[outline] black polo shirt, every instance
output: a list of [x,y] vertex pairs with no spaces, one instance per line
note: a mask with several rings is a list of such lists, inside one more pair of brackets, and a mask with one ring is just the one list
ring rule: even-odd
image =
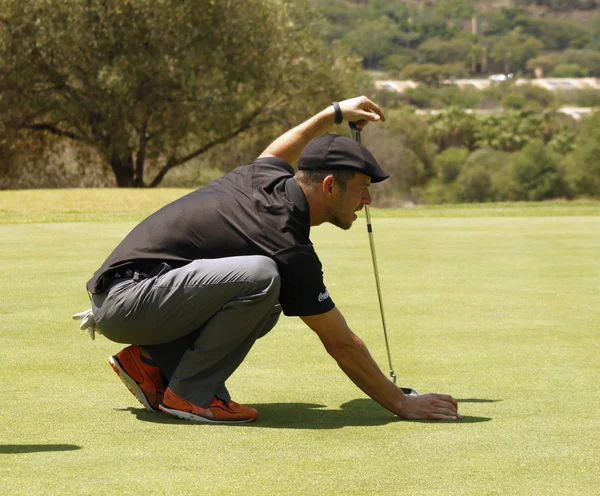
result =
[[165,206],[144,220],[125,237],[87,284],[87,289],[92,293],[103,292],[115,273],[134,268],[147,272],[164,261],[173,267],[181,267],[197,259],[209,259],[248,255],[264,255],[273,259],[277,264],[281,278],[280,303],[285,314],[299,316],[322,314],[335,307],[323,282],[322,266],[309,238],[310,230],[309,206],[304,194],[293,178],[293,168],[284,160],[273,156],[258,159]]

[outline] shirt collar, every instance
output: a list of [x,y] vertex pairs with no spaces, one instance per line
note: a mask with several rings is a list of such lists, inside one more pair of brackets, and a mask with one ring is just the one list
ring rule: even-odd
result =
[[308,202],[304,193],[300,186],[296,182],[293,176],[286,180],[285,185],[285,191],[288,198],[294,203],[299,214],[300,219],[306,227],[307,235],[308,236],[310,232],[310,211]]

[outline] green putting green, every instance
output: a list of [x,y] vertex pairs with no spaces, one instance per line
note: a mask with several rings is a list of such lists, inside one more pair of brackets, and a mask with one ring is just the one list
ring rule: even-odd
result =
[[[228,384],[235,400],[258,408],[261,416],[257,423],[241,426],[198,425],[145,411],[114,374],[105,359],[122,347],[100,336],[93,342],[69,317],[89,306],[83,285],[116,244],[146,214],[185,192],[181,190],[130,191],[77,191],[0,192],[0,390],[3,400],[0,410],[0,477],[4,494],[223,494],[540,495],[596,494],[600,485],[600,422],[600,204],[591,202],[518,205],[456,206],[405,211],[372,210],[375,241],[393,363],[399,382],[422,392],[450,393],[459,400],[463,421],[442,423],[401,421],[363,395],[329,358],[315,335],[296,318],[282,318],[274,331],[259,341]],[[364,217],[348,232],[327,225],[312,229],[312,236],[323,263],[327,287],[352,328],[363,339],[386,374],[388,368]]]

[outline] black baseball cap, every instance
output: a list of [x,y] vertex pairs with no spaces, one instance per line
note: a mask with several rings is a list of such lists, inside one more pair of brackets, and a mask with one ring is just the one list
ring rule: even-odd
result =
[[326,134],[312,140],[303,150],[298,162],[298,170],[332,170],[352,168],[358,170],[371,178],[372,184],[389,178],[389,174],[382,169],[366,147],[354,140],[337,134]]

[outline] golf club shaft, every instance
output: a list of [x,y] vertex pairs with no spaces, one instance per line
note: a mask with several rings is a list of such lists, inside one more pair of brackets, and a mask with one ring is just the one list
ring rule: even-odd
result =
[[388,337],[383,304],[380,281],[379,277],[374,240],[371,222],[369,205],[365,205],[365,211],[367,223],[367,229],[369,237],[373,265],[376,285],[381,316],[384,336],[388,360],[390,371],[390,375],[395,385],[396,381],[396,375],[393,368]]
[[[372,258],[379,304],[387,354],[390,371],[390,375],[395,385],[396,383],[396,375],[393,369],[385,319],[384,310],[377,264],[375,248],[369,205],[365,204],[365,211]],[[361,132],[355,122],[349,122],[352,138],[359,143],[361,143]]]

